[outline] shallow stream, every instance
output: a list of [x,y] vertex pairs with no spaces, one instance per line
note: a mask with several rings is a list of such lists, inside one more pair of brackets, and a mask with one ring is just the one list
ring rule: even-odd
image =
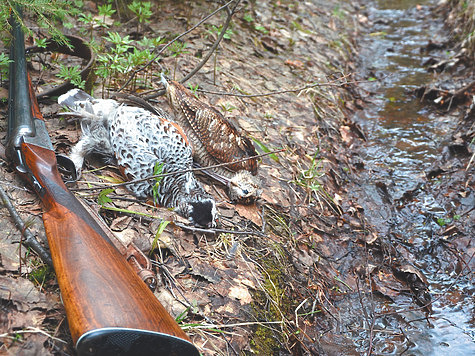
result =
[[[367,197],[359,200],[370,223],[378,228],[380,236],[390,239],[396,237],[416,259],[415,267],[422,271],[428,280],[429,289],[433,302],[433,312],[427,320],[421,311],[400,314],[398,321],[380,318],[376,323],[372,346],[374,354],[389,355],[475,355],[475,325],[473,291],[473,277],[463,275],[459,278],[454,267],[456,257],[445,254],[433,253],[440,244],[440,235],[433,232],[441,230],[440,221],[456,218],[453,208],[431,189],[437,182],[426,178],[427,172],[441,156],[457,120],[447,112],[437,112],[412,94],[414,89],[430,83],[434,74],[428,72],[423,64],[438,53],[423,51],[430,41],[444,41],[439,36],[443,27],[442,20],[436,20],[430,9],[438,3],[434,0],[408,0],[400,1],[378,0],[366,11],[372,24],[371,33],[360,44],[361,51],[360,56],[368,75],[376,80],[363,86],[372,93],[366,110],[357,113],[354,119],[364,130],[367,136],[367,142],[362,152],[367,180],[361,188]],[[378,187],[382,181],[392,202],[398,201],[407,192],[414,192],[416,197],[398,207],[384,202]],[[365,352],[369,346],[363,342],[369,335],[364,332],[353,335],[361,352]],[[409,300],[406,305],[390,303],[385,307],[394,310],[400,310],[411,306]],[[382,209],[371,209],[375,204]]]

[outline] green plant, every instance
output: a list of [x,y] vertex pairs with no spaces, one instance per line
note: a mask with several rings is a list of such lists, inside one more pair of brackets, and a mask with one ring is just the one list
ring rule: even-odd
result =
[[114,189],[112,188],[107,188],[102,190],[101,190],[99,194],[98,193],[97,201],[99,205],[103,207],[106,204],[112,202],[112,200],[108,195],[113,192],[114,192]]
[[254,21],[254,19],[251,14],[245,14],[243,17],[243,18],[246,22],[250,23]]
[[0,85],[3,84],[3,77],[6,76],[4,77],[8,76],[9,70],[9,66],[12,61],[12,60],[9,59],[9,56],[4,53],[0,53]]
[[132,2],[133,3],[128,5],[128,7],[136,16],[138,20],[137,28],[137,32],[141,32],[139,31],[140,27],[140,24],[150,22],[150,20],[149,20],[152,15],[151,6],[152,6],[151,2],[143,2],[135,0]]
[[60,64],[60,70],[58,74],[57,75],[58,77],[66,80],[71,82],[73,85],[79,88],[84,89],[85,87],[85,82],[81,77],[81,72],[80,67],[79,65],[70,67],[68,67],[62,64]]
[[88,14],[80,14],[78,20],[78,21],[82,22],[85,26],[84,28],[80,28],[80,32],[84,34],[88,34],[91,40],[92,40],[93,35],[93,31],[95,23],[95,19],[91,13],[86,13]]
[[320,180],[325,174],[323,170],[322,163],[323,159],[317,159],[318,154],[318,150],[311,159],[310,166],[306,169],[302,169],[297,177],[293,182],[298,185],[302,187],[306,190],[308,195],[307,198],[309,204],[312,203],[313,199],[317,199],[321,204],[321,198],[328,203],[332,208],[334,204],[332,198],[325,190]]
[[173,77],[175,80],[175,76],[178,63],[178,57],[183,54],[188,53],[188,51],[186,51],[187,44],[183,42],[175,41],[169,47],[171,54],[172,52],[171,57],[175,58],[174,69]]
[[[252,138],[252,139],[257,146],[264,152],[267,153],[271,152],[271,151],[267,146],[257,139],[256,138]],[[279,159],[277,155],[273,153],[269,155],[270,158],[277,162],[279,162]]]
[[437,220],[436,221],[439,226],[443,227],[449,223],[449,220],[441,217],[442,218],[437,218]]
[[223,111],[227,112],[231,112],[236,109],[236,107],[229,103],[222,103],[220,106],[222,107]]
[[339,5],[336,5],[332,11],[332,16],[336,17],[341,20],[343,20],[345,16],[345,12],[341,9]]
[[188,83],[188,86],[190,90],[196,98],[198,98],[197,93],[198,87],[199,89],[199,84],[197,84],[194,86],[190,83]]
[[[223,28],[223,25],[218,26],[220,27],[213,25],[209,25],[208,28],[207,32],[215,36],[218,36],[221,32]],[[223,36],[223,39],[227,39],[230,40],[233,33],[232,29],[228,28],[225,32]]]
[[189,311],[191,308],[191,306],[188,306],[185,310],[178,315],[175,320],[176,320],[177,323],[182,323],[187,316]]
[[43,285],[45,282],[54,278],[54,274],[50,267],[47,265],[42,265],[38,266],[33,266],[31,271],[29,272],[28,277],[31,281],[36,283],[39,285]]
[[35,42],[38,47],[42,48],[46,48],[47,44],[47,42],[46,38],[35,38]]
[[255,24],[257,25],[254,26],[255,30],[256,30],[263,33],[264,34],[268,34],[269,32],[264,26],[260,25]]
[[158,228],[151,246],[150,255],[152,255],[153,251],[157,248],[158,244],[158,240],[168,224],[171,222],[163,219],[160,223]]
[[132,41],[128,35],[122,37],[118,32],[108,32],[106,36],[103,37],[104,40],[113,44],[109,52],[98,54],[96,59],[98,63],[96,69],[95,74],[104,79],[102,83],[104,89],[107,80],[109,88],[113,86],[112,82],[115,78],[116,81],[130,70],[130,64],[127,54],[131,46]]
[[161,36],[154,38],[147,38],[145,35],[141,40],[137,41],[137,44],[142,47],[150,49],[154,49],[159,45],[164,43],[165,42],[165,38],[159,37]]

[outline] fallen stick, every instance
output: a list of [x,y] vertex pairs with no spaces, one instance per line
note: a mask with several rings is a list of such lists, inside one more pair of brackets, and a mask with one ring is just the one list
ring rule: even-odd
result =
[[24,244],[31,248],[32,250],[36,252],[43,262],[52,267],[53,266],[51,258],[49,254],[26,226],[7,194],[0,184],[0,197],[4,205],[9,212],[13,220],[16,227],[21,233],[24,238]]

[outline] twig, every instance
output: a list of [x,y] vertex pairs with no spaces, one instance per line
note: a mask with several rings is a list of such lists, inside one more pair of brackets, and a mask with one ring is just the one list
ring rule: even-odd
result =
[[13,220],[15,225],[25,239],[24,243],[29,247],[34,250],[43,261],[43,262],[52,267],[53,265],[51,258],[47,251],[43,247],[37,240],[26,226],[18,213],[4,189],[0,186],[0,197],[4,205],[9,212]]
[[158,58],[169,46],[195,29],[210,18],[222,10],[228,7],[234,0],[230,0],[229,2],[217,9],[213,12],[201,20],[196,24],[186,31],[181,34],[177,36],[160,49],[160,51],[156,54],[154,58],[150,60],[150,61],[140,68],[134,70],[128,79],[117,91],[118,92],[122,91],[132,80],[137,74],[145,69],[158,59]]
[[90,182],[90,184],[101,185],[97,187],[79,188],[71,188],[70,191],[89,191],[103,189],[103,187],[110,187],[115,188],[150,180],[158,178],[163,177],[191,172],[201,171],[213,168],[216,168],[233,164],[248,160],[286,151],[286,149],[280,149],[253,156],[230,162],[223,163],[209,166],[205,167],[195,168],[173,172],[160,174],[140,179],[133,180],[121,183],[115,184],[110,184],[99,182]]
[[284,319],[281,321],[263,321],[249,322],[245,322],[230,324],[209,324],[205,323],[199,324],[192,324],[184,325],[181,327],[185,330],[190,329],[208,329],[226,328],[231,327],[250,326],[254,326],[258,325],[263,326],[277,324],[281,325],[285,323]]
[[211,56],[217,48],[222,40],[228,28],[232,18],[241,0],[237,0],[232,10],[228,11],[228,15],[220,33],[217,39],[211,48],[208,53],[202,60],[190,73],[180,80],[180,83],[184,83],[199,71],[207,62]]
[[22,330],[17,330],[13,332],[9,332],[1,334],[0,333],[0,337],[7,337],[11,334],[15,334],[34,333],[39,333],[44,335],[53,340],[61,342],[65,344],[67,343],[67,342],[61,339],[55,337],[51,335],[45,331],[39,328],[35,327],[28,326],[26,329]]
[[299,92],[316,87],[330,86],[334,86],[339,87],[350,84],[358,84],[364,81],[347,81],[340,83],[338,82],[342,79],[349,77],[353,75],[353,73],[347,73],[342,77],[335,80],[324,83],[315,82],[304,86],[292,89],[281,90],[268,92],[264,93],[250,94],[244,94],[236,93],[222,92],[210,91],[201,89],[197,89],[198,92],[209,94],[224,96],[232,96],[242,98],[249,98],[269,96],[282,94],[289,93]]
[[226,233],[238,235],[255,235],[263,237],[267,237],[267,235],[262,233],[258,231],[241,231],[237,230],[217,229],[207,229],[199,228],[192,226],[190,226],[175,222],[174,224],[179,227],[185,230],[193,231],[198,232],[214,234]]

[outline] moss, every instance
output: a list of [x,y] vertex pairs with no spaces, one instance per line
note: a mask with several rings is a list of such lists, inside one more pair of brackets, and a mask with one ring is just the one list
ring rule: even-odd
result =
[[[262,284],[263,290],[259,290],[255,292],[254,297],[253,310],[255,318],[263,323],[256,326],[254,332],[251,342],[251,346],[254,352],[259,355],[269,355],[278,354],[281,344],[286,342],[289,331],[285,321],[285,316],[290,314],[292,301],[288,295],[286,288],[288,282],[286,282],[287,270],[285,262],[282,258],[282,246],[278,245],[272,246],[278,251],[273,251],[279,256],[267,257],[259,262],[264,269],[263,274],[264,280]],[[264,324],[267,322],[282,322],[282,324]]]
[[28,278],[33,282],[42,285],[51,280],[55,278],[55,275],[52,269],[47,265],[39,265],[41,266],[33,267],[32,271],[28,274]]

